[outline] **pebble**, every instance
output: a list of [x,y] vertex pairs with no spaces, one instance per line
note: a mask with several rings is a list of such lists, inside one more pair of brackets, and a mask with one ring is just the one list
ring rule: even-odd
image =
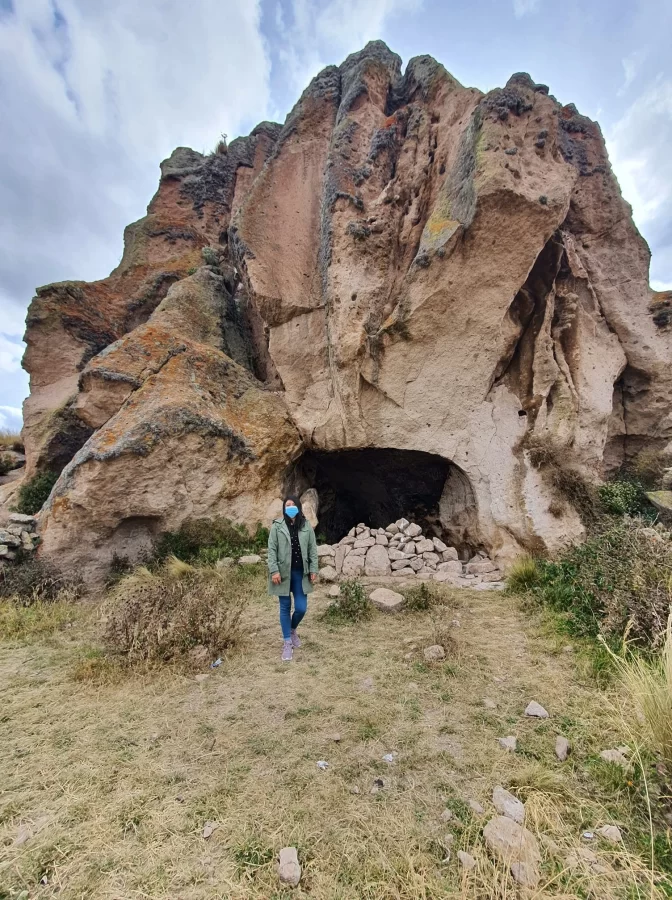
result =
[[514,736],[506,736],[508,737],[499,738],[498,742],[501,748],[511,752],[515,752],[517,748],[517,738]]
[[528,705],[525,710],[525,715],[529,717],[546,718],[550,717],[545,708],[535,701],[531,701]]
[[430,661],[437,661],[445,659],[445,650],[441,645],[437,644],[425,648],[423,652],[425,660]]
[[566,761],[570,750],[570,745],[568,739],[561,735],[558,735],[556,739],[555,750],[556,757],[562,762]]
[[279,878],[282,883],[294,886],[298,886],[301,876],[301,868],[298,859],[298,854],[296,848],[292,847],[286,847],[280,850],[279,859],[278,872]]
[[596,829],[596,833],[611,843],[620,843],[622,840],[622,834],[619,828],[614,825],[606,824]]
[[476,859],[472,855],[465,851],[460,850],[457,854],[458,859],[460,864],[464,869],[469,870],[473,869],[476,865]]
[[482,815],[484,813],[484,809],[482,805],[477,801],[472,799],[468,801],[468,805],[471,810],[478,815]]
[[206,839],[210,837],[218,827],[216,823],[208,821],[204,825],[202,832],[202,837]]
[[525,807],[523,803],[511,793],[500,786],[496,786],[493,791],[492,802],[496,809],[501,815],[511,819],[519,824],[523,824],[525,817]]

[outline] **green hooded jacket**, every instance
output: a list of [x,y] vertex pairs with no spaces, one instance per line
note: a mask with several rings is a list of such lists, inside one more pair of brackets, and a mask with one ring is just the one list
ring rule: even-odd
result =
[[[269,571],[268,588],[270,594],[277,596],[288,596],[290,592],[291,552],[291,540],[288,527],[283,517],[273,520],[268,542],[268,567]],[[313,528],[306,519],[298,532],[303,561],[304,571],[302,583],[305,594],[310,593],[313,589],[309,575],[318,573],[318,563],[317,544]],[[271,576],[279,571],[282,579],[278,585],[272,583]]]

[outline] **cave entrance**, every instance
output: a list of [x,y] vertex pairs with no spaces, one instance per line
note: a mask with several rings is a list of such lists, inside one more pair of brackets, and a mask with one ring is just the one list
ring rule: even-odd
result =
[[427,535],[435,536],[466,552],[479,546],[477,535],[476,506],[473,491],[466,475],[458,466],[440,456],[424,452],[386,448],[364,448],[338,451],[307,450],[293,467],[287,478],[288,492],[299,493],[314,487],[319,495],[318,535],[329,544],[338,541],[355,525],[362,522],[372,527],[385,527],[399,518],[404,517],[419,524]]

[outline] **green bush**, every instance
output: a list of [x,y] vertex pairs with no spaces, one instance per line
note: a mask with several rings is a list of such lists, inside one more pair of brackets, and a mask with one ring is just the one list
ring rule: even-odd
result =
[[235,525],[223,517],[217,517],[211,520],[201,519],[185,522],[178,531],[164,534],[157,543],[155,554],[159,561],[173,555],[184,561],[199,561],[210,565],[225,556],[236,557],[246,552],[257,552],[267,547],[269,531],[259,523],[254,535],[250,536],[244,526]]
[[596,637],[600,632],[612,647],[620,644],[625,633],[634,644],[643,647],[653,647],[659,642],[664,632],[670,605],[670,578],[672,571],[672,541],[654,537],[643,520],[621,520],[608,524],[581,544],[570,548],[557,561],[535,560],[533,572],[529,571],[524,579],[509,579],[509,589],[530,596],[563,614],[569,632],[578,636]]
[[20,487],[16,509],[20,513],[30,515],[34,515],[39,512],[49,496],[53,487],[58,479],[59,474],[50,470],[37,474],[27,482]]
[[13,469],[13,464],[9,457],[4,454],[0,454],[0,477],[5,475]]
[[651,519],[655,518],[655,511],[648,501],[641,485],[635,480],[616,479],[601,485],[598,489],[598,496],[606,512],[616,515],[644,516]]
[[402,591],[405,598],[405,608],[410,611],[425,611],[430,609],[437,603],[438,599],[435,588],[424,582],[417,585]]
[[325,619],[338,623],[355,623],[371,618],[373,607],[366,594],[364,587],[358,579],[341,581],[339,596],[329,606],[324,614]]

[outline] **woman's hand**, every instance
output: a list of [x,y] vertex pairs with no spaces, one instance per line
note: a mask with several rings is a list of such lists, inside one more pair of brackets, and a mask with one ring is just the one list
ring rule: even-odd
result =
[[317,575],[315,573],[311,573],[310,576],[310,580],[313,585],[315,583],[317,579]]
[[277,572],[272,574],[271,579],[273,584],[278,585],[281,583],[281,576],[279,572]]

